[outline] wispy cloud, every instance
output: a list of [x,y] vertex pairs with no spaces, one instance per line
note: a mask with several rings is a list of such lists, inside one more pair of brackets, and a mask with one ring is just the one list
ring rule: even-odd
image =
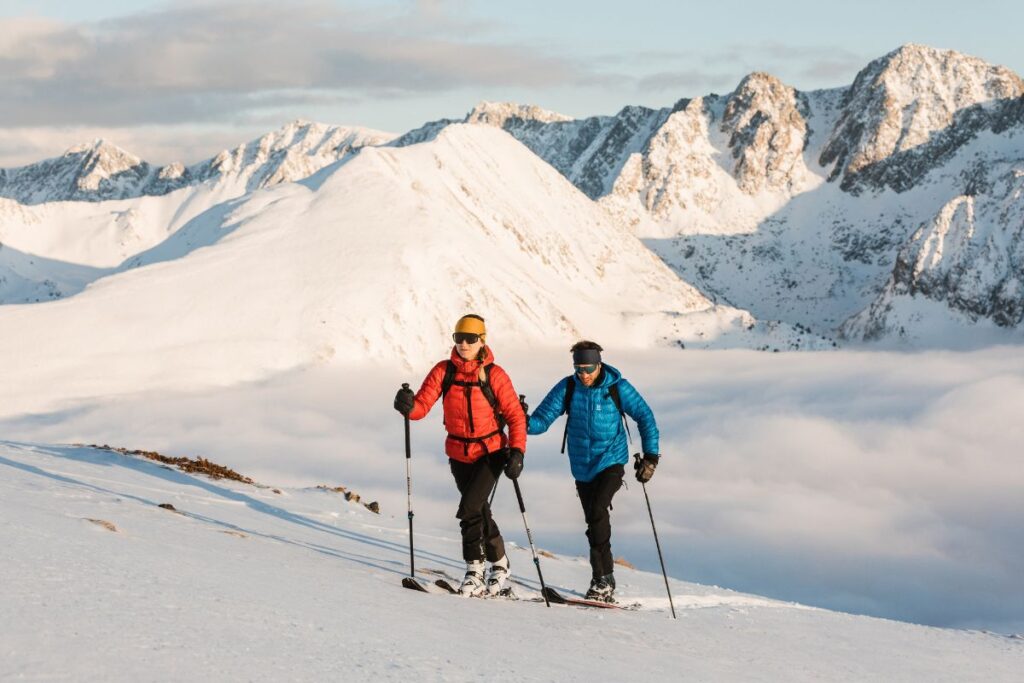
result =
[[[462,25],[437,3],[419,3],[414,15],[394,16],[347,10],[323,1],[286,6],[254,1],[187,5],[87,24],[18,19],[0,19],[0,83],[7,92],[5,106],[0,112],[0,126],[79,124],[119,125],[221,120],[237,112],[279,105],[316,96],[359,98],[421,94],[472,86],[553,87],[594,77],[585,67],[568,59],[498,42],[464,40],[450,36]],[[430,21],[413,21],[425,15]]]

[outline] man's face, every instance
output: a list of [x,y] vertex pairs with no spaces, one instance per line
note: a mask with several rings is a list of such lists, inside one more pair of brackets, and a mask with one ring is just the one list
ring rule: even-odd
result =
[[601,366],[600,362],[595,364],[586,364],[574,365],[575,372],[584,386],[588,387],[592,386],[600,373]]

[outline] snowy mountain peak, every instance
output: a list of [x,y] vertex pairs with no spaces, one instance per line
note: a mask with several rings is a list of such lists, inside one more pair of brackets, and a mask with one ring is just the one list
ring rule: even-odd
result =
[[13,199],[23,204],[36,204],[52,201],[99,201],[130,196],[152,176],[151,166],[133,154],[103,139],[96,140],[69,148],[62,156],[22,167],[0,171],[0,197]]
[[148,174],[148,165],[136,156],[101,138],[89,143],[70,148],[62,157],[73,165],[77,164],[80,168],[73,182],[75,191],[80,192],[98,191],[104,183],[125,175],[124,180],[135,180]]
[[299,119],[235,151],[234,167],[250,177],[248,189],[295,181],[309,176],[322,168],[366,147],[385,143],[394,138],[392,134],[365,128],[334,126],[306,121]]
[[729,147],[735,160],[733,174],[741,190],[748,194],[755,194],[763,189],[784,190],[803,177],[805,170],[802,155],[807,142],[806,101],[792,88],[784,84],[777,78],[767,73],[755,72],[744,78],[729,98],[720,129],[729,136]]
[[104,138],[96,138],[90,142],[77,145],[71,147],[65,152],[63,156],[81,155],[82,153],[112,156],[123,156],[135,157],[123,149]]
[[[820,161],[824,167],[834,163],[830,179],[843,177],[843,189],[857,191],[861,186],[878,187],[885,183],[879,176],[879,165],[898,153],[907,152],[932,141],[933,136],[953,127],[959,117],[969,110],[990,108],[999,101],[1019,97],[1024,91],[1024,81],[1010,70],[958,52],[909,43],[868,64],[858,75],[847,93],[840,118],[821,154]],[[917,163],[914,168],[904,169],[899,175],[916,179],[928,168]]]
[[547,123],[574,120],[570,117],[533,105],[525,105],[508,102],[497,102],[481,101],[466,115],[465,123],[483,123],[500,127],[504,127],[507,121],[514,118],[526,121],[535,121]]

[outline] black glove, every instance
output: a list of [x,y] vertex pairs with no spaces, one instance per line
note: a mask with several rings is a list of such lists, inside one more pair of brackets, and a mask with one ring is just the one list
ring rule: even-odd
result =
[[396,393],[394,404],[394,408],[404,416],[408,416],[414,406],[414,393],[406,385]]
[[509,449],[507,460],[505,464],[504,472],[508,478],[514,480],[518,478],[523,469],[524,455],[522,451],[516,448]]
[[652,478],[660,456],[657,454],[644,454],[643,458],[636,458],[634,465],[636,472],[636,477],[637,481],[644,483],[648,482]]

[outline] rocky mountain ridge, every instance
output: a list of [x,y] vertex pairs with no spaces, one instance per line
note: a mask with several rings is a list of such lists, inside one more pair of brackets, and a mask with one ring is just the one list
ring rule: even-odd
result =
[[182,188],[209,182],[243,182],[245,191],[305,178],[329,164],[343,159],[365,146],[384,144],[395,136],[363,128],[332,126],[297,119],[275,131],[230,150],[224,150],[211,159],[189,166],[177,162],[157,167],[103,139],[72,147],[61,156],[19,168],[0,170],[0,198],[12,199],[26,206],[59,201],[80,201],[95,202],[149,196],[161,196]]

